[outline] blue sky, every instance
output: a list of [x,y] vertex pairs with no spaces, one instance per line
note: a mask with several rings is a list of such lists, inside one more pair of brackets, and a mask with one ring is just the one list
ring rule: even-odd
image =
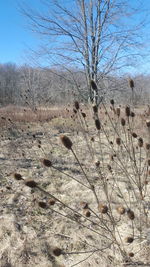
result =
[[[32,34],[27,27],[27,23],[25,17],[21,15],[20,11],[19,13],[18,3],[20,3],[24,1],[14,0],[0,0],[0,34],[1,38],[0,43],[0,63],[11,62],[12,62],[16,63],[20,65],[26,61],[25,56],[25,52],[29,49],[27,48],[32,48],[36,46],[38,42],[38,41]],[[27,0],[26,3],[30,3],[34,4],[36,0],[30,0],[32,1]]]
[[[32,3],[32,7],[41,8],[40,3],[39,5],[39,0],[0,0],[0,34],[1,38],[0,43],[0,63],[12,62],[20,65],[26,62],[27,58],[26,57],[26,52],[31,48],[36,48],[40,42],[30,31],[28,28],[26,18],[19,12],[18,3],[20,4],[25,3],[30,6]],[[147,72],[150,67],[150,64],[148,60],[146,60],[143,66],[140,66],[140,72]],[[150,17],[150,0],[143,0],[143,4],[144,8],[148,11]],[[150,25],[144,35],[150,35]],[[138,0],[130,0],[135,6]],[[138,70],[139,72],[139,65]]]

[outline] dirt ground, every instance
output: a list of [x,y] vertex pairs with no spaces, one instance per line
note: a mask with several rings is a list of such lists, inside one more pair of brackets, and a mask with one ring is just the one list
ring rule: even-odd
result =
[[[112,246],[105,231],[101,231],[101,236],[99,233],[99,228],[92,222],[97,220],[95,213],[90,216],[88,221],[83,216],[81,219],[78,213],[84,214],[80,203],[84,201],[90,204],[90,208],[95,211],[96,205],[94,196],[89,188],[82,185],[82,183],[88,185],[87,181],[78,163],[71,152],[64,147],[60,141],[60,135],[64,134],[71,138],[73,144],[73,148],[94,187],[96,188],[98,196],[101,202],[105,198],[100,179],[95,170],[95,160],[99,159],[104,161],[104,169],[107,173],[110,189],[114,186],[110,175],[107,166],[110,160],[107,151],[107,147],[103,160],[101,157],[100,148],[98,144],[99,138],[94,128],[90,132],[89,138],[94,138],[94,142],[91,145],[91,155],[88,147],[85,136],[79,125],[71,120],[60,116],[46,122],[23,122],[15,123],[11,122],[7,125],[2,125],[1,130],[1,137],[0,164],[1,168],[0,179],[0,267],[32,267],[36,266],[43,267],[69,267],[73,266],[88,267],[104,266],[103,267],[121,266],[118,249],[114,246]],[[145,236],[139,244],[139,239],[131,244],[122,244],[128,253],[134,252],[135,256],[126,266],[150,266],[150,221],[149,228],[145,230]],[[20,173],[24,179],[30,178],[34,180],[45,190],[76,211],[76,213],[57,202],[48,209],[42,209],[38,204],[39,201],[49,202],[50,197],[36,189],[32,189],[24,185],[22,181],[16,181],[13,177],[14,173]],[[132,222],[125,217],[118,222],[118,230],[121,236],[122,240],[128,235],[132,234]],[[128,200],[127,182],[119,169],[117,180],[124,196]],[[114,194],[115,189],[112,194],[111,202],[114,210],[122,203],[121,196]],[[46,168],[41,162],[42,157],[52,161],[54,168]],[[53,252],[53,247],[58,247],[67,252],[56,258]],[[79,183],[64,174],[65,172],[81,182]],[[150,199],[146,198],[147,205],[150,205]],[[107,220],[107,215],[104,214],[102,219]],[[68,218],[59,214],[67,214]],[[105,142],[102,135],[102,143],[106,143]],[[138,216],[135,223],[138,224]],[[104,248],[100,252],[98,248]],[[92,157],[92,151],[94,151],[94,156]],[[147,187],[150,193],[150,186]],[[70,217],[74,219],[70,221]]]

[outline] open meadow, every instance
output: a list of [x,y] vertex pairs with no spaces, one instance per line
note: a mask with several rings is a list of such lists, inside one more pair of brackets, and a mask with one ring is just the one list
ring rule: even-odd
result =
[[55,106],[48,109],[44,108],[32,110],[25,108],[10,106],[0,109],[1,140],[0,161],[1,172],[0,177],[0,267],[7,267],[64,267],[71,267],[75,266],[86,267],[143,266],[150,267],[150,113],[147,106],[134,107],[130,106],[119,106],[112,100],[107,104],[102,102],[99,107],[83,104],[76,101],[70,105],[61,107]]

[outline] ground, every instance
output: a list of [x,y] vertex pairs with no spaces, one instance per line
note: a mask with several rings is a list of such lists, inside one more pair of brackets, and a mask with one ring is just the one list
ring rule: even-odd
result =
[[[108,225],[112,230],[111,212],[100,214],[97,210],[96,200],[87,179],[82,170],[84,168],[90,183],[95,187],[100,203],[107,204],[107,199],[104,191],[105,183],[102,178],[107,179],[109,195],[110,208],[117,223],[116,238],[128,254],[132,252],[134,256],[130,262],[123,263],[129,266],[150,266],[149,256],[150,252],[150,222],[148,217],[146,227],[140,232],[143,213],[138,210],[144,203],[146,211],[150,209],[150,201],[149,196],[150,188],[148,175],[144,176],[146,198],[141,201],[141,206],[135,201],[134,194],[138,194],[137,189],[131,188],[130,178],[133,174],[132,170],[127,169],[133,167],[126,157],[124,148],[114,146],[112,153],[117,152],[117,157],[121,157],[120,164],[125,164],[117,167],[117,162],[109,160],[112,147],[108,141],[114,142],[116,137],[110,125],[110,119],[114,120],[115,117],[107,117],[103,125],[109,121],[105,128],[109,136],[109,141],[101,130],[100,135],[93,123],[91,113],[83,106],[82,110],[87,112],[86,124],[81,114],[74,122],[74,114],[63,108],[59,111],[53,108],[46,116],[46,121],[32,119],[28,120],[28,116],[24,119],[15,120],[15,114],[9,121],[9,116],[5,111],[1,123],[1,143],[0,162],[1,166],[0,183],[1,188],[0,197],[0,267],[7,267],[37,266],[42,267],[78,266],[83,267],[92,266],[121,266],[121,260],[118,247],[112,244],[112,235],[101,227]],[[135,212],[135,220],[129,220],[126,215],[117,214],[117,209],[125,200]],[[46,194],[37,188],[32,188],[25,186],[23,181],[14,180],[14,173],[20,173],[24,179],[32,179],[37,182],[40,187],[51,195]],[[73,150],[78,159],[73,156],[72,151],[63,146],[60,139],[62,135],[68,136],[73,141]],[[141,160],[141,169],[148,171],[145,165],[145,154],[147,158],[149,153],[144,149],[142,153],[139,147],[136,151],[136,155]],[[138,117],[136,127],[139,136],[145,137],[144,143],[148,141],[146,133],[138,124],[145,123],[145,117]],[[50,205],[44,209],[39,206],[39,202],[49,203],[53,196],[59,199],[54,205]],[[135,240],[131,244],[124,242],[125,238],[133,234],[133,228]],[[89,204],[90,217],[86,217],[87,210],[83,210],[82,201]],[[58,258],[54,254],[54,246],[62,249],[63,253]],[[52,163],[52,167],[47,167],[42,164],[42,158],[49,159]],[[120,124],[120,117],[114,123],[123,134]],[[99,160],[101,164],[99,174],[96,164]],[[126,167],[130,177],[126,177],[124,166]],[[105,112],[104,109],[100,114],[103,120]],[[146,223],[144,217],[142,225]],[[112,173],[108,165],[112,168]]]

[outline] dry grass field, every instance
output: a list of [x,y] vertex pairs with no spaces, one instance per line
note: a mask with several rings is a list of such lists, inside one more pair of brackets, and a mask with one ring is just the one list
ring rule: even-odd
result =
[[101,266],[105,267],[122,266],[150,266],[150,117],[147,107],[134,108],[115,105],[111,99],[111,104],[106,106],[103,102],[97,111],[96,106],[88,107],[77,102],[71,106],[67,107],[34,110],[7,107],[0,110],[1,139],[0,162],[1,171],[0,176],[0,267],[7,267],[64,267],[78,266],[83,267],[92,267]]

